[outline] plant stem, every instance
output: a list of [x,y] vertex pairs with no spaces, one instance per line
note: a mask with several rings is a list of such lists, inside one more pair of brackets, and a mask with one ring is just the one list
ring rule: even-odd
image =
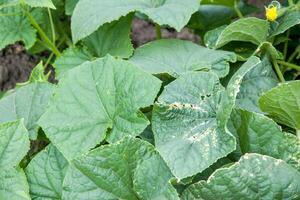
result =
[[52,41],[54,45],[56,40],[55,27],[53,22],[52,13],[51,15],[51,10],[48,8],[47,7],[49,17],[50,23],[52,34]]
[[157,24],[155,24],[156,33],[156,37],[157,39],[161,39],[162,38],[161,27]]
[[295,50],[288,59],[287,62],[289,62],[289,63],[296,57],[299,52],[300,54],[300,45],[298,45]]
[[239,1],[235,0],[234,4],[234,8],[236,13],[239,18],[243,18],[243,14],[241,12],[238,6],[238,2]]
[[284,51],[283,52],[284,56],[284,60],[286,60],[288,47],[290,32],[290,28],[287,32],[287,38],[289,38],[285,41],[284,46]]
[[277,62],[277,60],[273,59],[273,64],[278,77],[281,82],[285,82],[284,76],[283,75]]
[[300,71],[300,66],[298,66],[298,65],[283,61],[279,61],[279,59],[277,62],[282,65],[286,66],[286,67]]
[[31,24],[37,31],[42,39],[46,44],[53,52],[55,55],[59,57],[61,54],[57,48],[51,41],[47,36],[40,26],[38,24],[36,21],[23,5],[22,7]]

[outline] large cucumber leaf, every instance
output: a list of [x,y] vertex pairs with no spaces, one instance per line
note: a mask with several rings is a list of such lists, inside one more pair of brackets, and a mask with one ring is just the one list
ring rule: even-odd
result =
[[200,181],[200,182],[190,186],[184,193],[182,199],[185,200],[195,200],[199,199],[212,200],[221,199],[225,200],[238,199],[248,200],[275,199],[300,199],[300,173],[296,170],[281,160],[278,160],[271,157],[257,154],[247,154],[241,158],[239,162],[229,167],[220,168],[213,173],[207,181]]
[[74,43],[86,37],[91,34],[104,24],[117,20],[122,16],[124,16],[132,12],[138,11],[145,14],[156,23],[160,25],[168,25],[174,28],[179,31],[187,24],[192,14],[197,11],[199,4],[198,0],[187,0],[183,1],[179,0],[143,0],[145,1],[137,0],[125,0],[127,1],[119,0],[79,0],[76,6],[72,16],[72,32]]
[[39,122],[49,138],[68,160],[87,152],[91,148],[95,147],[99,143],[106,138],[109,142],[115,142],[127,135],[135,136],[140,134],[146,127],[149,123],[146,117],[138,110],[152,104],[160,88],[161,82],[156,78],[134,66],[129,62],[114,58],[110,56],[91,62],[88,62],[67,72],[60,81],[49,109],[46,112],[41,118]]
[[29,183],[30,194],[33,199],[61,199],[62,193],[62,186],[65,175],[68,165],[67,161],[62,155],[54,146],[50,144],[46,149],[40,152],[34,157],[26,168],[25,172]]
[[229,62],[236,62],[236,56],[234,53],[230,52],[208,49],[188,41],[179,40],[175,39],[170,39],[168,40],[158,40],[147,44],[137,49],[134,54],[134,56],[129,60],[145,70],[153,74],[157,74],[168,73],[174,77],[178,77],[182,75],[191,71],[210,70],[216,73],[219,77],[223,77],[227,75],[229,71]]
[[91,34],[91,35],[84,39],[84,43],[93,54],[98,57],[102,57],[108,54],[119,57],[123,58],[127,58],[131,56],[134,50],[132,45],[130,36],[131,30],[131,22],[134,15],[128,15],[125,17],[121,17],[118,21],[114,21],[110,23],[104,25],[95,32]]
[[250,111],[257,112],[261,112],[259,108],[258,101],[260,96],[265,92],[277,86],[279,82],[277,77],[274,71],[272,66],[267,57],[265,57],[258,66],[253,69],[246,74],[241,84],[240,90],[237,96],[236,105],[236,107],[242,108]]
[[[24,16],[22,11],[20,7],[17,5],[14,7],[10,7],[12,6],[5,8],[5,7],[0,10],[0,49],[2,49],[8,45],[13,44],[18,41],[22,41],[27,49],[28,49],[33,46],[36,40],[36,33],[35,29],[31,26],[29,21],[26,16]],[[2,2],[0,0],[0,6]],[[5,0],[4,3],[6,3]]]
[[3,200],[31,200],[29,193],[28,183],[27,182],[26,177],[22,169],[8,168],[4,169],[0,169],[0,199]]
[[236,96],[239,90],[243,77],[260,63],[259,59],[255,57],[251,57],[237,72],[232,78],[225,92],[220,84],[217,76],[213,73],[199,72],[190,73],[182,76],[167,86],[159,98],[154,107],[152,118],[152,126],[155,138],[155,143],[158,150],[175,176],[181,179],[194,175],[203,171],[219,159],[234,151],[236,143],[234,138],[225,128],[235,103]]
[[275,30],[271,33],[271,36],[275,36],[285,32],[285,31],[294,26],[298,24],[300,24],[300,11],[290,11],[292,12],[287,12],[285,15],[278,19],[278,25]]
[[61,56],[57,58],[53,64],[53,65],[55,68],[56,78],[60,79],[64,74],[65,73],[71,69],[72,69],[84,63],[84,62],[92,60],[93,56],[92,55],[87,49],[83,48],[70,47],[63,52]]
[[32,83],[24,86],[18,89],[14,92],[4,97],[0,101],[0,123],[3,122],[13,121],[24,118],[25,125],[29,132],[31,139],[35,139],[37,135],[38,127],[37,122],[41,116],[45,111],[50,99],[52,92],[53,86],[50,84],[45,82],[43,83]]
[[162,159],[152,145],[142,140],[128,137],[118,143],[110,145],[106,145],[95,149],[85,156],[73,160],[71,165],[68,170],[64,181],[63,192],[63,199],[68,200],[94,200],[99,199],[103,200],[122,199],[139,200],[137,199],[153,200],[166,199],[179,200],[178,195],[176,191],[169,182],[172,177],[172,174]]
[[219,126],[217,121],[218,109],[224,89],[221,85],[217,76],[212,73],[200,72],[195,72],[182,76],[167,86],[159,98],[153,109],[152,122],[152,127],[155,139],[155,145],[175,176],[180,179],[194,175],[210,166],[220,158],[225,156],[235,149],[235,140],[233,136],[224,131],[224,128]]
[[248,17],[250,18],[246,18],[240,19],[232,23],[225,28],[220,35],[216,43],[216,45],[218,48],[223,46],[233,41],[238,41],[249,42],[254,44],[259,45],[267,39],[269,27],[269,23],[265,20],[260,19],[253,17]]
[[[29,149],[29,138],[28,133],[23,123],[23,119],[18,121],[10,122],[0,124],[0,171],[17,166],[18,166],[19,163],[27,153]],[[1,194],[1,190],[0,188],[0,192]]]
[[300,130],[300,81],[293,81],[284,83],[275,88],[272,89],[261,96],[259,100],[259,104],[262,111],[265,112],[277,122],[288,126],[297,130]]
[[257,153],[270,156],[279,159],[283,160],[289,164],[294,167],[300,172],[300,140],[296,136],[289,133],[282,132],[281,128],[272,120],[268,118],[261,114],[249,112],[244,110],[237,109],[232,112],[230,120],[228,126],[230,132],[237,136],[237,143],[238,143],[236,155],[239,156],[246,153]]

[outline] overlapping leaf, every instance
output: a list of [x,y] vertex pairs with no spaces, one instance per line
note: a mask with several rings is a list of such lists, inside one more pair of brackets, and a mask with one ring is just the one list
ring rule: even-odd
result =
[[268,33],[269,25],[267,21],[266,20],[262,20],[254,17],[248,17],[250,18],[246,18],[240,19],[228,25],[220,35],[216,43],[216,47],[221,47],[233,41],[238,41],[249,42],[258,45],[265,41],[266,41]]
[[13,121],[24,118],[25,125],[29,132],[32,139],[36,138],[37,134],[38,127],[37,122],[41,116],[45,111],[50,99],[52,93],[52,89],[53,89],[51,84],[44,82],[46,83],[32,83],[22,87],[17,90],[11,94],[4,97],[0,100],[0,123],[3,122]]
[[131,43],[130,35],[131,31],[131,23],[133,16],[129,15],[118,20],[104,25],[95,32],[91,34],[91,35],[84,39],[84,43],[94,55],[98,57],[102,57],[108,54],[119,57],[123,58],[127,58],[131,56],[133,52],[133,46]]
[[189,187],[184,193],[183,198],[184,200],[197,199],[213,200],[220,199],[238,199],[249,200],[272,199],[298,199],[300,196],[300,173],[281,160],[274,159],[274,158],[257,154],[247,154],[241,158],[239,162],[227,168],[220,168],[209,178],[207,182],[201,181]]
[[1,169],[0,172],[0,199],[3,200],[8,200],[6,199],[13,200],[31,200],[31,198],[29,194],[29,190],[25,174],[24,174],[23,170],[19,169],[12,168],[8,168],[6,169]]
[[290,82],[284,83],[273,89],[263,94],[259,100],[259,104],[262,111],[267,113],[270,116],[276,121],[280,123],[288,126],[297,130],[300,130],[300,81],[292,81]]
[[160,25],[168,25],[174,28],[179,31],[185,26],[194,12],[198,10],[199,4],[198,0],[188,0],[184,1],[178,0],[155,0],[157,1],[147,0],[143,1],[137,0],[113,0],[115,1],[107,0],[80,0],[77,4],[75,8],[74,12],[72,16],[72,32],[74,43],[86,37],[95,31],[104,24],[117,20],[122,16],[124,16],[132,12],[138,11],[145,14],[156,23]]
[[235,110],[231,115],[231,119],[228,128],[233,134],[237,136],[237,144],[238,142],[237,151],[238,156],[247,153],[257,153],[270,156],[279,159],[283,160],[289,164],[294,167],[300,172],[300,140],[295,136],[289,133],[284,133],[281,129],[275,122],[261,114],[255,113],[250,112],[242,110]]
[[236,62],[236,56],[234,53],[223,51],[213,50],[205,48],[188,41],[177,40],[173,39],[172,40],[160,40],[149,43],[139,48],[135,51],[134,56],[129,60],[139,66],[145,70],[153,74],[168,73],[173,76],[176,77],[191,71],[210,70],[216,73],[219,77],[223,77],[227,75],[229,71],[229,62]]
[[66,0],[65,3],[65,11],[67,15],[71,15],[72,14],[74,9],[75,9],[75,7],[79,0]]
[[[35,29],[31,26],[29,20],[23,15],[22,11],[19,6],[15,6],[17,7],[11,7],[5,8],[0,10],[0,14],[3,16],[0,16],[0,49],[1,49],[5,47],[10,44],[12,44],[18,41],[22,41],[27,49],[28,49],[33,46],[36,40],[36,33]],[[0,3],[6,3],[6,1],[1,0]]]
[[278,20],[279,25],[276,28],[271,34],[271,36],[275,36],[279,34],[283,33],[290,28],[298,24],[300,24],[300,11],[294,11],[290,12],[287,12],[284,16],[279,19]]
[[141,140],[128,137],[118,143],[97,148],[85,156],[74,160],[68,170],[64,181],[63,194],[63,199],[68,200],[83,200],[100,199],[104,200],[115,199],[130,199],[134,200],[143,199],[147,200],[160,199],[170,199],[179,200],[178,195],[176,191],[168,181],[172,178],[172,174],[158,153],[155,151],[153,146],[146,142]]
[[56,59],[53,65],[55,67],[56,77],[60,79],[63,75],[65,73],[69,70],[74,68],[82,64],[87,61],[90,61],[93,57],[91,53],[87,50],[83,48],[82,48],[71,47],[66,50],[63,53],[60,57]]
[[259,65],[247,73],[243,79],[242,83],[241,84],[240,90],[237,96],[236,102],[236,106],[247,110],[257,112],[261,112],[259,108],[258,102],[259,98],[262,94],[263,93],[271,89],[276,86],[279,82],[276,75],[273,70],[271,63],[269,62],[267,58],[264,58]]
[[127,135],[135,136],[141,133],[149,123],[145,116],[138,109],[152,104],[160,88],[161,83],[158,79],[148,74],[126,61],[108,56],[105,58],[86,63],[70,71],[61,79],[50,107],[42,117],[39,123],[55,146],[62,152],[68,160],[85,153],[106,138],[109,142],[115,142]]
[[253,57],[232,77],[232,78],[225,92],[220,84],[218,77],[212,73],[196,72],[184,75],[179,78],[167,86],[159,98],[154,107],[152,119],[152,126],[155,138],[155,143],[158,150],[175,176],[181,179],[194,175],[206,169],[220,158],[224,157],[235,149],[235,140],[231,134],[227,132],[225,126],[232,110],[235,104],[235,99],[244,75],[260,63],[259,58]]
[[[0,171],[17,166],[22,159],[27,153],[29,149],[29,138],[28,133],[23,123],[23,119],[19,121],[9,122],[0,124]],[[0,195],[1,197],[1,193],[0,191]]]
[[62,155],[54,146],[50,144],[46,149],[42,151],[33,158],[27,167],[25,172],[28,180],[30,190],[30,194],[33,199],[61,199],[62,195],[62,186],[65,175],[68,165],[67,161]]
[[218,126],[217,119],[217,111],[222,94],[224,90],[220,84],[217,76],[211,73],[200,72],[184,75],[167,86],[155,105],[153,110],[152,125],[155,138],[155,143],[158,150],[168,165],[175,176],[181,179],[195,174],[204,170],[220,158],[225,156],[235,149],[235,139],[229,134],[224,132],[223,128]]

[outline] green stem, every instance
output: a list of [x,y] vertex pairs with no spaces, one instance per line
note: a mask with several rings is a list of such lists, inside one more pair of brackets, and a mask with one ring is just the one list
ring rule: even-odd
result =
[[296,56],[298,53],[298,52],[299,51],[295,50],[288,59],[287,62],[291,62]]
[[277,62],[274,58],[273,60],[273,64],[278,77],[281,82],[285,82],[284,76],[283,75]]
[[243,18],[244,17],[240,10],[238,5],[238,1],[236,0],[235,0],[234,4],[234,8],[236,13],[239,18]]
[[52,34],[52,40],[53,44],[55,44],[56,38],[55,29],[52,16],[51,11],[49,8],[47,8],[49,17],[50,23]]
[[58,58],[61,54],[57,48],[51,41],[47,36],[45,33],[35,20],[32,16],[27,10],[24,5],[22,7],[31,24],[37,31],[42,39],[45,43],[53,52]]
[[289,38],[285,41],[284,46],[284,51],[283,52],[284,56],[284,60],[286,60],[288,47],[290,32],[290,28],[287,32],[287,38]]
[[289,6],[295,5],[294,4],[293,0],[288,0],[289,4]]
[[44,65],[45,70],[51,61],[54,55],[54,53],[52,52]]
[[157,39],[161,39],[162,38],[161,27],[157,24],[155,24],[156,33],[156,37]]
[[287,62],[278,60],[277,62],[282,65],[286,66],[286,67],[300,71],[300,66]]

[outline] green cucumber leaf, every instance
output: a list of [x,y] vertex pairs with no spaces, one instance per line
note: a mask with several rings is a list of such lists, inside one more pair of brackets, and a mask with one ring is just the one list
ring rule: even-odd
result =
[[58,79],[59,79],[68,71],[84,63],[84,62],[92,60],[93,57],[89,51],[84,48],[82,48],[70,47],[63,52],[61,56],[56,59],[53,65],[55,69],[56,77]]
[[219,48],[233,41],[238,41],[249,42],[254,44],[259,45],[263,42],[266,41],[268,33],[269,27],[269,23],[265,20],[260,19],[253,17],[250,17],[246,18],[240,19],[228,25],[220,35],[215,45]]
[[25,172],[27,177],[30,191],[30,194],[33,199],[61,199],[62,193],[62,186],[66,171],[68,166],[68,162],[56,148],[50,143],[44,150],[40,152],[34,157],[26,168]]
[[65,178],[63,188],[63,199],[68,200],[84,200],[99,199],[103,200],[118,199],[126,199],[135,200],[142,199],[149,200],[170,199],[179,200],[177,192],[170,183],[170,179],[173,177],[170,171],[162,159],[152,145],[142,140],[128,137],[115,144],[102,146],[94,150],[82,157],[72,161]]
[[281,160],[278,160],[271,157],[257,154],[246,154],[241,158],[239,162],[231,166],[218,169],[210,177],[207,182],[202,181],[190,186],[184,193],[182,197],[183,200],[200,199],[210,200],[223,199],[237,199],[250,200],[273,199],[300,199],[300,173],[296,170]]
[[204,42],[207,47],[212,49],[216,49],[217,48],[216,45],[219,37],[224,30],[227,26],[228,25],[224,25],[214,29],[207,32],[206,33],[204,36]]
[[101,27],[95,32],[83,40],[84,43],[94,55],[98,57],[102,57],[108,54],[119,57],[123,58],[127,58],[131,56],[133,52],[133,46],[131,42],[130,36],[131,32],[131,22],[134,15],[128,15],[125,17],[121,17],[118,21],[114,21],[106,24]]
[[289,133],[282,132],[281,127],[277,125],[274,121],[268,118],[261,114],[238,109],[237,109],[232,112],[228,127],[233,134],[237,136],[238,150],[236,155],[241,156],[246,153],[257,153],[270,156],[279,159],[283,160],[289,164],[294,167],[300,172],[300,140],[295,136]]
[[63,76],[59,83],[50,107],[42,117],[39,122],[48,137],[53,143],[63,154],[68,160],[85,153],[106,138],[110,142],[114,142],[119,140],[127,135],[137,136],[146,128],[150,121],[138,109],[151,105],[160,89],[161,83],[158,79],[141,70],[127,61],[116,59],[110,56],[106,57],[82,64],[82,65],[71,70]]
[[[29,149],[29,138],[28,133],[23,123],[23,119],[18,121],[10,122],[0,124],[0,166],[1,172],[4,168],[8,168],[17,166],[19,163],[27,153]],[[0,192],[1,194],[1,189]]]
[[0,169],[0,199],[3,200],[31,200],[29,193],[28,183],[27,182],[26,177],[22,169],[8,168],[4,169]]
[[32,83],[24,86],[18,89],[14,92],[4,97],[0,101],[0,123],[6,122],[13,121],[24,118],[24,123],[29,132],[30,139],[35,139],[37,136],[38,127],[37,122],[41,116],[45,111],[50,99],[52,92],[53,87],[51,84],[44,82],[45,83],[40,83]]
[[160,25],[168,25],[174,28],[179,31],[187,24],[192,14],[197,11],[199,4],[198,0],[188,0],[184,1],[178,0],[146,0],[142,1],[138,0],[125,0],[127,1],[119,0],[79,0],[76,6],[72,16],[72,24],[71,24],[73,39],[75,43],[91,34],[104,24],[117,20],[122,16],[126,16],[128,14],[132,12],[138,11],[146,15],[156,23]]
[[165,88],[154,107],[152,117],[152,127],[154,134],[156,147],[170,168],[172,172],[177,178],[182,179],[196,174],[203,171],[219,159],[231,153],[235,148],[236,143],[234,138],[231,134],[226,132],[223,127],[219,127],[217,120],[217,112],[224,88],[221,85],[217,76],[213,73],[201,72],[194,72],[182,76],[167,86]]
[[269,60],[265,57],[258,66],[253,69],[246,74],[241,84],[240,90],[237,96],[236,105],[236,107],[244,109],[255,112],[261,112],[259,108],[258,101],[260,96],[265,92],[273,88],[274,87],[276,87],[279,82],[277,77]]
[[285,32],[285,31],[298,24],[300,24],[300,11],[290,11],[292,12],[288,12],[283,16],[277,20],[279,25],[276,28],[271,34],[270,37],[278,35]]
[[230,79],[225,92],[222,97],[218,111],[219,115],[217,115],[217,120],[221,127],[225,127],[232,111],[236,103],[236,99],[238,94],[239,93],[242,81],[246,74],[253,69],[254,69],[259,66],[261,62],[259,58],[252,56],[242,65]]
[[78,0],[65,0],[65,11],[66,15],[72,15],[73,12],[77,3],[80,1]]
[[193,14],[188,24],[188,28],[195,30],[200,33],[204,33],[208,31],[216,28],[221,26],[225,24],[229,24],[230,23],[232,18],[235,14],[235,12],[233,9],[226,6],[220,5],[201,5],[196,13]]
[[23,0],[24,2],[25,3],[30,6],[33,7],[46,7],[50,8],[55,9],[55,7],[52,1],[50,0]]
[[27,17],[22,14],[22,9],[18,6],[14,7],[10,7],[6,8],[0,10],[1,11],[0,22],[1,26],[0,27],[0,49],[2,49],[8,45],[10,44],[14,44],[15,42],[22,41],[27,49],[28,49],[33,46],[36,40],[36,31],[31,25]]
[[259,105],[262,111],[266,113],[277,122],[298,130],[300,130],[300,81],[290,81],[292,82],[283,83],[267,92],[260,97],[259,101]]
[[218,50],[214,50],[202,47],[189,41],[186,41],[174,39],[168,39],[163,40],[159,40],[151,42],[137,49],[136,50],[133,56],[130,60],[132,62],[143,69],[153,74],[157,74],[168,73],[172,76],[177,78],[182,75],[191,71],[210,70],[216,73],[219,77],[223,77],[227,75],[229,71],[229,62],[234,62],[237,60],[235,53]]
[[152,117],[152,127],[154,134],[156,147],[175,176],[180,179],[192,176],[201,172],[223,157],[235,150],[236,141],[232,135],[226,130],[226,125],[235,104],[235,100],[239,90],[240,84],[245,74],[255,67],[261,62],[257,57],[251,57],[234,75],[231,79],[225,91],[220,84],[218,78],[214,73],[200,72],[194,72],[182,76],[167,86],[154,106]]

